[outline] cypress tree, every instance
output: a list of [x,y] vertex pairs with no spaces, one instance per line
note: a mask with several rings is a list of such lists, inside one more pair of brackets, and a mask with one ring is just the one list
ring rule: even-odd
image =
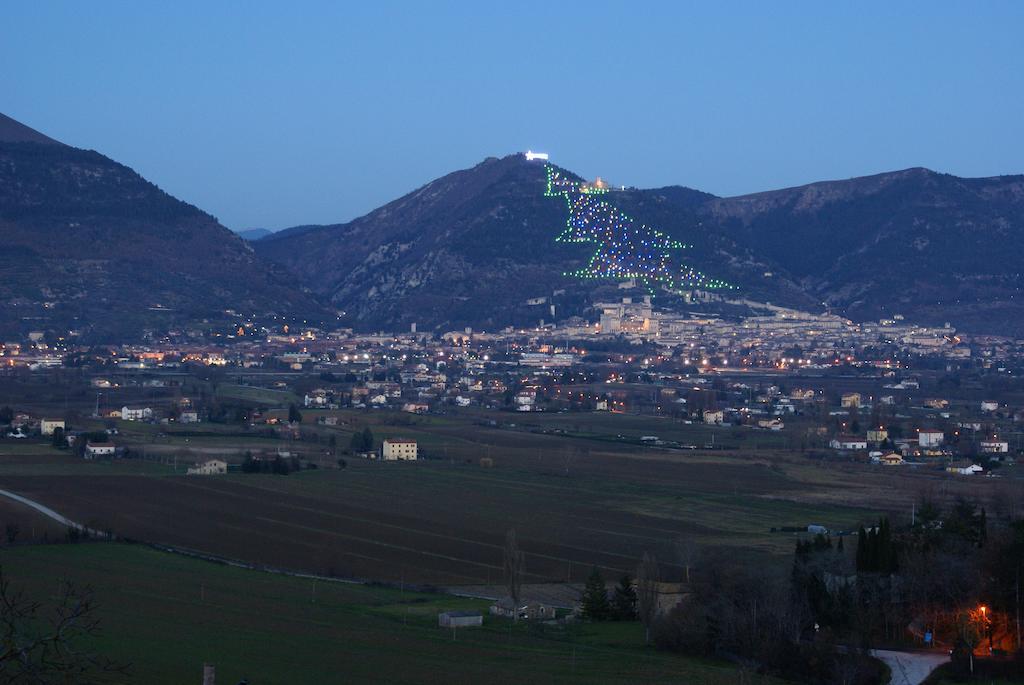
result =
[[581,599],[582,611],[584,617],[592,621],[602,621],[609,618],[611,608],[608,598],[604,578],[595,565],[588,577]]

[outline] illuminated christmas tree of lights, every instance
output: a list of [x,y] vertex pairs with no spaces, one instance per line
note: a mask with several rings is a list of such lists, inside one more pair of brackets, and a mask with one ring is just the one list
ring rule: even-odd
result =
[[565,227],[555,241],[562,242],[597,243],[597,248],[585,268],[564,275],[585,279],[613,278],[639,280],[652,292],[656,286],[677,290],[691,288],[732,289],[725,281],[710,278],[698,271],[673,259],[672,251],[684,249],[688,246],[638,222],[603,199],[608,190],[604,186],[579,182],[565,178],[554,166],[547,165],[546,197],[564,197],[570,213]]

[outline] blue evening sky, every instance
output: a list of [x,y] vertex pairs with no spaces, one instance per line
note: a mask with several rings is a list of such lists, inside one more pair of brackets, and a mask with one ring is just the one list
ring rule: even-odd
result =
[[916,166],[970,177],[1024,172],[1024,2],[435,2],[56,2],[9,0],[0,4],[0,111],[71,145],[95,149],[132,167],[171,193],[214,214],[233,229],[333,222],[351,219],[438,176],[489,157],[529,148],[551,152],[552,160],[583,175],[638,186],[681,184],[725,196]]

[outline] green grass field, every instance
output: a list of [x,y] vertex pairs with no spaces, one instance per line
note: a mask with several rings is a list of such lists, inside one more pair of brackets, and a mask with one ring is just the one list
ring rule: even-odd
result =
[[320,683],[521,683],[686,683],[700,685],[723,685],[740,682],[732,665],[685,659],[644,647],[639,624],[582,625],[568,630],[555,626],[510,625],[504,620],[487,617],[483,628],[452,631],[436,627],[437,612],[456,609],[486,612],[487,602],[444,595],[405,592],[395,589],[290,578],[209,563],[124,544],[99,544],[24,546],[0,549],[0,563],[13,582],[34,598],[50,602],[62,578],[93,588],[99,605],[102,633],[90,641],[90,648],[132,667],[130,677],[116,682],[177,685],[200,682],[203,662],[216,664],[218,683],[234,684],[244,677],[253,685]]

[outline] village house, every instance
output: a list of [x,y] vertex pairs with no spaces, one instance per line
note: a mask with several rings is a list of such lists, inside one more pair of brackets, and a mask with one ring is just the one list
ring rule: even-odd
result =
[[1009,446],[1008,442],[995,439],[981,441],[979,446],[981,453],[996,454],[1004,454],[1009,452]]
[[418,446],[415,440],[400,438],[384,439],[382,446],[382,459],[386,461],[397,460],[416,460],[418,457]]
[[40,431],[43,436],[52,436],[58,428],[62,431],[66,429],[65,422],[63,419],[42,418],[40,422]]
[[126,421],[142,421],[150,419],[153,417],[153,410],[150,408],[132,408],[125,406],[121,409],[120,418]]
[[866,434],[867,441],[875,444],[883,442],[888,439],[888,431],[880,426],[876,429],[869,429]]
[[724,412],[721,410],[705,410],[703,413],[703,423],[711,425],[721,425],[724,421]]
[[841,396],[841,407],[846,408],[860,408],[862,399],[860,393],[846,393]]
[[944,441],[944,434],[942,431],[932,430],[920,430],[918,433],[918,443],[921,448],[929,448],[941,446]]
[[180,423],[187,424],[192,424],[199,423],[199,417],[198,412],[191,410],[189,411],[183,411],[179,418]]
[[887,466],[897,466],[905,464],[903,457],[900,454],[893,452],[888,453],[872,457],[872,462]]
[[989,413],[998,411],[999,407],[999,403],[995,401],[986,400],[981,402],[980,407],[981,411],[984,412]]

